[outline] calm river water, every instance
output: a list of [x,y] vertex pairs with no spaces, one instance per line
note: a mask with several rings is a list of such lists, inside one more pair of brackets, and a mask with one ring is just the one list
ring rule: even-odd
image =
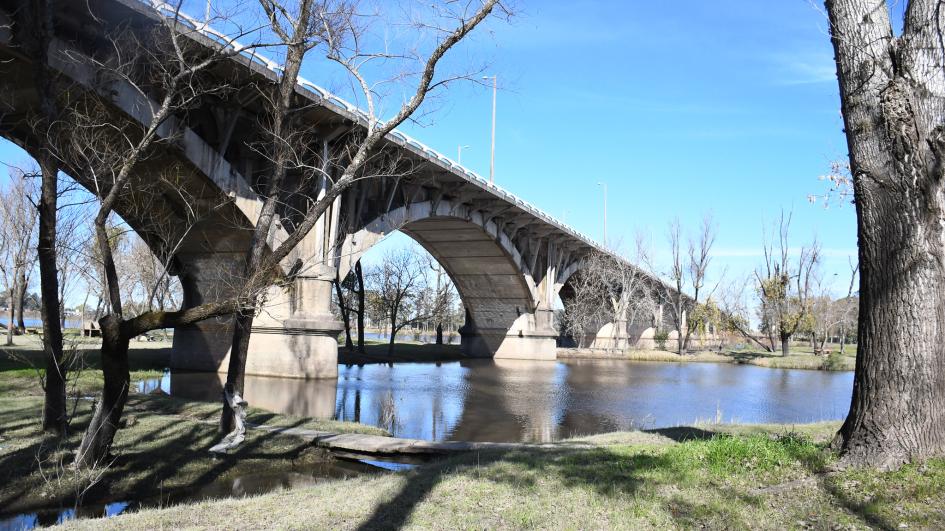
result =
[[[653,428],[691,424],[700,420],[751,423],[800,423],[843,418],[849,408],[853,373],[771,369],[745,365],[705,363],[663,363],[610,360],[574,360],[550,362],[474,360],[461,362],[384,364],[340,367],[338,381],[313,381],[258,377],[247,377],[246,398],[251,405],[286,414],[361,422],[385,428],[396,436],[422,439],[508,442],[519,441],[550,441],[573,436],[636,428]],[[222,394],[219,374],[169,373],[159,381],[141,382],[144,393],[159,388],[175,396],[216,401]]]

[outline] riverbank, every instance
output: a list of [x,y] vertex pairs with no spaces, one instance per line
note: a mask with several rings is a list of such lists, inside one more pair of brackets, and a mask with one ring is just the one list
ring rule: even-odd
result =
[[746,350],[698,351],[682,355],[664,350],[623,350],[576,348],[557,348],[557,356],[559,360],[574,359],[607,359],[641,361],[716,363],[725,363],[748,364],[770,368],[815,370],[852,371],[855,367],[856,353],[854,348],[842,355],[837,352],[826,355],[816,355],[800,348],[792,350],[788,356],[782,356],[779,352],[775,353],[758,350]]
[[71,375],[69,382],[72,433],[62,441],[41,433],[42,391],[37,373],[30,365],[36,353],[28,349],[0,354],[0,512],[0,521],[20,513],[37,513],[55,519],[61,508],[72,508],[78,499],[93,505],[134,501],[158,506],[207,493],[225,496],[268,489],[265,481],[275,481],[278,488],[289,474],[325,477],[351,475],[373,470],[369,467],[339,461],[306,440],[281,434],[277,429],[299,429],[346,434],[388,435],[384,430],[362,424],[294,417],[251,408],[246,420],[269,429],[249,430],[245,441],[235,454],[215,458],[207,450],[221,438],[215,425],[220,413],[220,404],[185,401],[158,393],[140,394],[139,382],[162,375],[154,366],[164,367],[162,346],[146,345],[131,351],[132,390],[113,449],[114,461],[90,473],[78,473],[69,466],[91,414],[93,399],[101,391],[101,371],[92,368]]
[[216,500],[157,509],[146,509],[108,519],[67,522],[66,529],[246,528],[388,529],[529,528],[624,529],[647,528],[754,528],[781,529],[942,528],[945,524],[945,460],[938,459],[890,473],[855,470],[831,472],[834,457],[825,444],[839,424],[833,422],[809,425],[706,426],[608,434],[507,451],[480,451],[417,467],[410,471],[374,476],[357,476],[249,498]]

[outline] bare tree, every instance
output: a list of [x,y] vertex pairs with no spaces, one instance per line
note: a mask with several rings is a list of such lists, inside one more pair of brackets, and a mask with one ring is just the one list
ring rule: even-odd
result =
[[373,296],[371,300],[377,314],[385,316],[390,325],[390,338],[388,348],[388,355],[393,354],[397,333],[404,328],[431,318],[442,310],[436,305],[439,301],[434,300],[432,305],[424,304],[424,293],[428,288],[427,270],[415,249],[404,249],[399,251],[391,251],[385,254],[381,263],[368,271],[367,278],[368,286]]
[[449,319],[449,314],[458,299],[458,294],[451,280],[444,267],[429,253],[424,253],[424,260],[426,265],[434,275],[434,281],[430,291],[432,299],[428,304],[432,310],[432,318],[435,324],[435,344],[443,345],[443,323]]
[[[449,1],[437,20],[451,19],[455,27],[435,27],[435,46],[420,59],[415,88],[389,119],[384,119],[375,101],[377,94],[363,74],[370,59],[391,59],[389,52],[366,55],[359,45],[368,41],[352,7],[348,3],[302,0],[293,6],[260,0],[273,33],[280,39],[284,60],[277,82],[255,84],[269,111],[263,124],[268,140],[252,146],[271,163],[260,180],[263,202],[237,295],[225,299],[177,311],[150,310],[134,315],[121,279],[113,247],[112,221],[117,205],[128,200],[133,174],[158,148],[175,141],[162,130],[168,121],[211,95],[233,90],[228,80],[208,84],[202,74],[221,61],[246,52],[247,47],[235,47],[224,41],[210,46],[193,35],[199,30],[178,22],[176,14],[160,18],[159,27],[142,41],[137,34],[125,34],[111,44],[111,56],[71,58],[97,70],[100,81],[120,80],[155,99],[143,126],[114,127],[107,105],[93,98],[77,98],[57,112],[69,135],[48,137],[46,149],[57,154],[69,173],[81,173],[85,182],[92,182],[101,200],[94,218],[95,249],[101,265],[106,313],[99,321],[103,339],[101,350],[105,385],[79,449],[76,463],[91,468],[108,455],[128,393],[128,341],[153,329],[181,326],[211,317],[237,313],[226,388],[229,397],[241,395],[250,328],[268,287],[284,277],[283,261],[313,227],[336,197],[359,179],[390,175],[390,165],[382,167],[390,154],[381,143],[391,131],[413,115],[430,92],[456,78],[435,76],[436,66],[445,53],[491,14],[498,0],[457,7]],[[366,128],[348,137],[326,156],[314,154],[308,141],[313,130],[300,124],[295,86],[304,55],[316,45],[324,47],[328,59],[341,65],[363,90],[368,106]],[[293,217],[277,216],[277,209],[291,205],[294,191],[283,185],[290,170],[319,181],[323,189],[317,200],[306,199]],[[182,236],[174,231],[164,236],[159,254],[167,267]],[[288,225],[289,235],[270,250],[268,236],[276,222]],[[164,168],[166,174],[154,179],[155,195],[171,188],[175,168]],[[231,415],[227,399],[221,424],[227,431]],[[187,212],[189,223],[194,224],[207,212]],[[136,196],[148,195],[146,190],[135,190]]]
[[764,246],[764,264],[755,273],[762,331],[768,334],[772,351],[775,349],[775,339],[780,341],[782,355],[788,356],[791,337],[809,321],[811,316],[811,297],[820,261],[820,248],[816,240],[809,246],[801,247],[798,252],[796,265],[789,246],[789,232],[791,220],[791,214],[786,215],[782,212],[771,239],[766,235]]
[[[688,245],[684,250],[682,230],[678,218],[670,224],[667,235],[671,256],[670,267],[666,273],[658,276],[667,280],[656,288],[661,300],[669,309],[673,324],[678,332],[677,343],[677,353],[682,355],[688,347],[692,332],[687,322],[687,314],[703,302],[703,297],[711,297],[719,283],[707,290],[708,271],[711,264],[712,252],[716,236],[716,228],[710,216],[706,215],[703,219],[698,233],[695,239],[689,238]],[[650,270],[659,271],[651,263]],[[686,295],[687,290],[691,292],[691,296]]]
[[620,342],[628,331],[624,327],[634,324],[641,315],[651,315],[655,307],[651,283],[640,267],[627,260],[603,253],[595,253],[585,258],[579,271],[567,283],[564,319],[564,332],[575,338],[579,345],[590,344],[604,324],[613,324],[612,335],[607,342],[614,347],[621,348]]
[[16,330],[17,308],[22,320],[22,310],[28,275],[26,271],[32,267],[35,247],[36,221],[36,210],[33,205],[36,195],[35,179],[29,174],[18,168],[14,168],[11,174],[8,187],[0,191],[0,232],[4,240],[4,252],[0,265],[3,274],[4,284],[9,294],[9,313],[7,325],[7,345],[13,344],[13,336]]
[[[455,3],[434,4],[435,14],[431,21],[414,23],[418,29],[434,27],[435,45],[425,56],[417,54],[392,55],[389,50],[369,51],[361,16],[350,3],[327,0],[298,0],[294,2],[259,0],[274,34],[278,37],[285,56],[280,79],[275,86],[262,88],[262,95],[270,103],[266,130],[271,140],[257,148],[268,161],[265,178],[264,201],[246,258],[244,277],[270,279],[282,259],[306,236],[335,198],[357,180],[396,173],[396,161],[383,164],[382,140],[397,127],[416,113],[429,93],[452,81],[457,77],[438,78],[435,74],[437,65],[444,55],[501,5],[498,0],[477,1],[457,7]],[[366,123],[363,135],[344,145],[343,156],[334,161],[336,177],[325,170],[329,162],[322,159],[320,164],[312,164],[307,144],[293,104],[299,70],[307,54],[316,47],[324,50],[326,59],[341,66],[354,86],[359,88],[366,107]],[[268,236],[277,218],[277,206],[287,203],[283,184],[290,171],[302,173],[302,181],[318,181],[321,188],[318,201],[312,203],[300,218],[293,231],[272,253],[266,254]],[[414,86],[407,90],[407,97],[388,120],[382,117],[377,84],[369,81],[368,73],[375,64],[395,57],[408,58],[419,71]],[[260,302],[258,295],[250,295],[250,304],[240,309],[236,316],[225,389],[242,394],[251,327]],[[232,427],[232,412],[224,399],[220,431],[228,432]],[[371,168],[380,163],[384,169]]]

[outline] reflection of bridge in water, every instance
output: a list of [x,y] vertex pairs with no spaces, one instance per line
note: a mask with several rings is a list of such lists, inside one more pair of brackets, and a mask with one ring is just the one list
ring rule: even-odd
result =
[[[304,266],[288,288],[272,288],[267,296],[270,305],[254,323],[247,370],[250,374],[326,378],[337,377],[337,335],[341,326],[331,314],[331,280],[345,276],[357,259],[389,233],[399,230],[414,238],[442,264],[456,286],[468,313],[461,340],[464,352],[471,357],[554,360],[557,332],[552,319],[553,301],[590,252],[608,252],[592,240],[408,136],[395,131],[380,148],[410,171],[401,178],[361,180],[340,196],[285,263],[286,270],[299,261]],[[176,138],[150,153],[130,184],[131,194],[118,205],[117,211],[160,257],[173,253],[174,272],[181,280],[186,306],[226,297],[239,289],[242,264],[262,202],[257,193],[265,184],[265,159],[253,146],[264,139],[258,122],[264,110],[252,87],[277,80],[279,65],[246,51],[205,74],[204,82],[243,79],[246,85],[226,99],[208,96],[198,106],[173,117],[159,133]],[[58,34],[69,36],[54,41],[49,61],[66,89],[76,98],[91,98],[106,105],[118,128],[137,127],[149,122],[154,101],[115,76],[101,76],[90,56],[107,63],[107,36],[124,27],[145,34],[169,11],[165,3],[134,0],[90,0],[57,3],[55,22]],[[27,11],[24,0],[0,0],[0,61],[3,71],[0,81],[6,104],[1,134],[31,151],[40,145],[30,125],[38,103],[31,87],[33,64],[21,51],[20,16]],[[335,159],[365,128],[365,113],[307,80],[299,80],[296,96],[322,157]],[[172,363],[173,368],[216,371],[227,364],[231,319],[219,319],[176,330]],[[221,36],[198,21],[190,20],[192,40],[205,46],[221,43]],[[626,322],[602,323],[609,343],[619,346],[628,343]],[[282,228],[298,222],[291,204],[281,214]],[[96,190],[90,176],[74,169],[71,176],[91,190]],[[312,197],[324,193],[327,181],[319,189],[302,192]],[[195,225],[183,212],[203,213]],[[278,242],[287,236],[281,227],[273,237]],[[67,168],[81,168],[81,164],[64,161]],[[299,175],[289,175],[288,182],[302,181]]]
[[[384,365],[341,366],[339,379],[306,380],[247,376],[246,393],[251,405],[271,411],[305,417],[332,418],[379,426],[400,437],[424,439],[505,442],[556,440],[573,436],[630,429],[688,425],[698,420],[714,420],[719,409],[724,421],[792,423],[844,418],[849,405],[852,374],[815,371],[781,370],[726,364],[685,364],[630,362],[621,360],[574,360],[554,363],[525,360],[469,360],[464,362]],[[173,374],[168,388],[173,395],[212,401],[218,400],[221,392],[220,374]]]

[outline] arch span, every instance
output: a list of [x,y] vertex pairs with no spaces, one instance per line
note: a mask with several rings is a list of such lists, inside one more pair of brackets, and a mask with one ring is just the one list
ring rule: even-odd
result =
[[541,287],[527,268],[522,255],[496,222],[482,213],[448,200],[419,202],[397,208],[378,216],[359,229],[345,236],[339,247],[339,275],[346,275],[362,255],[386,236],[398,230],[408,235],[426,249],[448,272],[467,310],[467,322],[461,330],[463,352],[470,356],[525,359],[556,359],[554,350],[557,334],[552,325],[550,304],[541,296]]

